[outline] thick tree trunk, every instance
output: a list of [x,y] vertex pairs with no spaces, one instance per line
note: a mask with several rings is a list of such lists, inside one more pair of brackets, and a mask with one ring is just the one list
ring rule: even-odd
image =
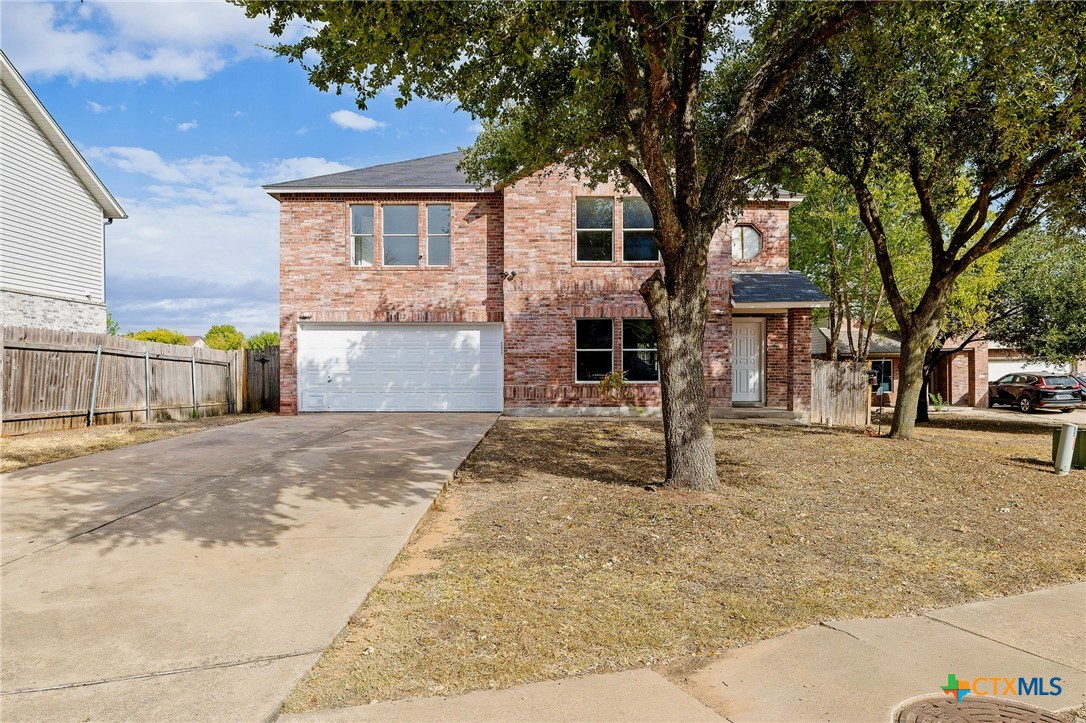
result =
[[932,372],[926,367],[922,377],[921,391],[918,400],[915,423],[926,423],[930,421],[929,408],[930,378]]
[[709,305],[704,273],[677,274],[675,283],[666,285],[657,271],[642,287],[642,293],[647,302],[656,327],[660,370],[666,461],[666,485],[684,487],[700,491],[710,491],[719,487],[713,432],[706,395],[703,344]]
[[923,365],[926,346],[916,343],[912,333],[903,330],[901,335],[900,378],[894,413],[889,436],[899,438],[909,439],[913,436],[919,400],[923,389]]
[[908,439],[913,437],[921,396],[926,393],[925,366],[928,351],[933,343],[941,322],[941,317],[931,318],[913,328],[901,328],[901,346],[900,359],[901,375],[894,415],[889,435],[893,437]]

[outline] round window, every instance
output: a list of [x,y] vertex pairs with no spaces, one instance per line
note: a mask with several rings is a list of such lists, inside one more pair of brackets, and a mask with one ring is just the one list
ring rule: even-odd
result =
[[744,260],[752,259],[760,250],[761,246],[761,235],[753,226],[745,225],[738,225],[733,228],[732,235],[732,255],[733,259]]

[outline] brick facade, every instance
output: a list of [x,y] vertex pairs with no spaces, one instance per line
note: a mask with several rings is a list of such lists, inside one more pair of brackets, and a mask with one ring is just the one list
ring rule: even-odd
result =
[[[612,319],[614,369],[622,368],[622,319],[649,317],[638,286],[659,266],[657,262],[623,262],[623,193],[610,184],[590,188],[558,172],[533,174],[496,192],[416,195],[396,194],[295,193],[281,195],[281,412],[297,412],[296,330],[299,322],[504,322],[505,409],[619,404],[602,398],[597,384],[575,382],[575,319],[592,318]],[[418,203],[421,235],[424,231],[426,203],[446,203],[452,206],[452,266],[446,267],[385,267],[381,264],[381,218],[384,205]],[[806,411],[810,405],[810,310],[766,314],[765,396],[767,406]],[[713,239],[708,270],[711,311],[705,339],[707,390],[712,407],[731,407],[732,383],[731,356],[731,227],[722,228]],[[788,202],[753,202],[737,222],[753,225],[762,235],[761,251],[752,259],[735,265],[745,271],[783,271],[788,269]],[[614,198],[612,262],[576,261],[576,199],[581,196]],[[351,266],[350,205],[374,204],[374,265]],[[659,383],[628,384],[626,401],[646,408],[660,406]]]
[[[296,330],[299,322],[502,322],[502,196],[493,194],[437,194],[418,196],[383,194],[359,195],[327,194],[296,194],[282,197],[280,213],[280,255],[281,413],[297,412]],[[381,210],[385,204],[419,204],[420,234],[425,230],[426,203],[451,205],[451,266],[428,268],[424,257],[418,267],[385,267],[382,262]],[[350,205],[374,204],[374,265],[357,267],[351,264]],[[425,250],[425,241],[420,237],[420,252]]]

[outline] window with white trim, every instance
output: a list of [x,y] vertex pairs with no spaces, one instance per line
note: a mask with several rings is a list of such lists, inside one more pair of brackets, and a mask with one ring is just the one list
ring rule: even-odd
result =
[[364,205],[352,205],[350,208],[351,220],[352,265],[359,266],[372,266],[374,257],[373,233],[374,207],[371,203]]
[[742,224],[734,227],[732,231],[732,258],[736,260],[749,260],[758,254],[761,248],[761,233],[751,225]]
[[400,266],[405,267],[418,266],[420,260],[418,226],[418,205],[382,205],[382,231],[383,265],[388,266]]
[[598,382],[613,370],[613,323],[611,319],[576,319],[575,324],[575,381],[580,382]]
[[658,261],[660,257],[654,237],[654,222],[649,205],[639,197],[630,197],[622,199],[623,231],[623,261]]
[[626,380],[630,382],[659,382],[659,363],[655,328],[651,319],[622,319],[622,364]]
[[427,216],[427,266],[449,266],[451,262],[451,207],[447,204],[428,204],[426,208]]
[[614,199],[601,197],[577,197],[576,202],[576,261],[611,262],[613,257]]

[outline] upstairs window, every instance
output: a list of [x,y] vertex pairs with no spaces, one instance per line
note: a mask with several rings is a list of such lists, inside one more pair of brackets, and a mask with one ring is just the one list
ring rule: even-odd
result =
[[613,218],[614,202],[613,198],[588,197],[577,197],[576,202],[576,261],[609,262],[613,257]]
[[659,261],[659,253],[653,237],[654,222],[649,205],[642,199],[637,197],[623,198],[622,204],[623,226],[623,261]]
[[651,319],[624,319],[622,325],[622,364],[628,382],[659,382],[659,375],[658,355],[655,329]]
[[407,267],[419,265],[418,205],[387,205],[382,207],[383,225],[382,245],[383,249],[383,262],[385,266],[402,266]]
[[733,228],[732,235],[732,256],[733,260],[749,260],[759,253],[761,246],[761,234],[753,226],[747,225],[738,225]]
[[613,324],[611,319],[576,319],[575,366],[575,381],[580,382],[597,382],[613,370]]
[[451,207],[447,204],[428,204],[427,209],[427,266],[449,266],[451,262]]
[[356,266],[372,266],[374,258],[373,243],[373,229],[374,209],[373,205],[354,205],[350,206],[351,216],[352,264]]

